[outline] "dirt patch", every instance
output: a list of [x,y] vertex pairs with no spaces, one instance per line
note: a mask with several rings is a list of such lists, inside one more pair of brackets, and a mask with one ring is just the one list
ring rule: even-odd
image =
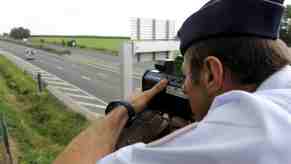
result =
[[0,164],[4,164],[8,163],[6,162],[5,149],[3,145],[4,144],[0,144]]
[[18,162],[21,157],[21,154],[17,145],[17,144],[11,136],[9,139],[11,153],[12,153],[13,164],[17,164],[20,162]]
[[10,137],[9,138],[9,143],[10,147],[9,148],[11,153],[12,159],[12,163],[11,162],[11,161],[8,154],[7,155],[7,151],[3,142],[0,142],[0,164],[16,164],[20,163],[18,161],[18,160],[20,157],[20,153],[17,146],[16,142]]

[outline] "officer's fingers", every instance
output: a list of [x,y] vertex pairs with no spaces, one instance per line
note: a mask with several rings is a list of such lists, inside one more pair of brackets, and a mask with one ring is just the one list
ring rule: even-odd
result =
[[149,99],[150,99],[160,92],[167,86],[168,82],[166,79],[161,80],[159,83],[158,83],[152,88],[146,91],[146,93]]
[[168,80],[164,79],[162,80],[154,86],[154,87],[150,89],[151,94],[153,94],[153,96],[157,94],[163,90],[167,85],[168,84]]

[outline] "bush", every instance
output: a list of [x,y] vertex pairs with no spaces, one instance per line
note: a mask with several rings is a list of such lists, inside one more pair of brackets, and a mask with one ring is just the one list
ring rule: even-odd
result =
[[66,43],[63,39],[61,43],[64,48],[66,45]]
[[29,38],[30,36],[30,30],[28,29],[26,29],[22,27],[17,27],[19,28],[13,28],[10,32],[10,34],[9,34],[11,38],[17,39],[21,40],[25,38]]
[[86,48],[88,48],[84,45],[80,45],[79,48],[83,49]]
[[88,122],[86,122],[85,118],[78,114],[71,112],[66,112],[69,110],[45,90],[41,95],[37,94],[37,89],[36,84],[34,81],[5,58],[0,56],[0,113],[4,113],[7,117],[7,122],[9,131],[15,142],[16,142],[20,152],[19,163],[26,164],[50,164],[56,157],[66,146],[80,131],[88,126]]
[[68,46],[71,47],[77,47],[77,41],[75,40],[69,40],[67,43]]

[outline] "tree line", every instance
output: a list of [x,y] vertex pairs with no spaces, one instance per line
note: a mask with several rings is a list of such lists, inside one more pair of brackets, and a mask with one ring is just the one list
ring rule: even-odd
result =
[[29,38],[31,34],[30,35],[30,30],[26,28],[21,27],[17,27],[12,29],[11,30],[9,34],[10,37],[14,39],[23,40],[21,39]]

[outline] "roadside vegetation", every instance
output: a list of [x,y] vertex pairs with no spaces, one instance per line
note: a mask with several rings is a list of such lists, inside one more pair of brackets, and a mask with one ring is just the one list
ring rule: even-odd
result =
[[1,40],[9,42],[16,44],[21,45],[28,47],[42,50],[53,53],[59,55],[69,55],[72,53],[69,50],[65,49],[57,49],[53,48],[46,44],[40,43],[35,43],[25,42],[21,40],[17,40],[10,38],[6,38],[0,37],[0,41]]
[[80,133],[82,129],[86,128],[89,124],[81,115],[71,112],[46,91],[38,94],[36,84],[33,79],[21,71],[13,64],[2,56],[0,56],[0,113],[3,113],[6,117],[7,124],[10,136],[15,143],[17,150],[17,158],[15,160],[22,164],[50,164],[72,139],[75,136]]
[[113,54],[117,55],[120,48],[120,47],[124,41],[129,41],[130,38],[126,37],[108,37],[88,36],[32,36],[30,39],[32,43],[47,43],[60,45],[65,47],[68,46],[68,42],[72,41],[72,40],[76,41],[76,47],[83,49],[92,49],[98,51],[102,51],[109,52]]

